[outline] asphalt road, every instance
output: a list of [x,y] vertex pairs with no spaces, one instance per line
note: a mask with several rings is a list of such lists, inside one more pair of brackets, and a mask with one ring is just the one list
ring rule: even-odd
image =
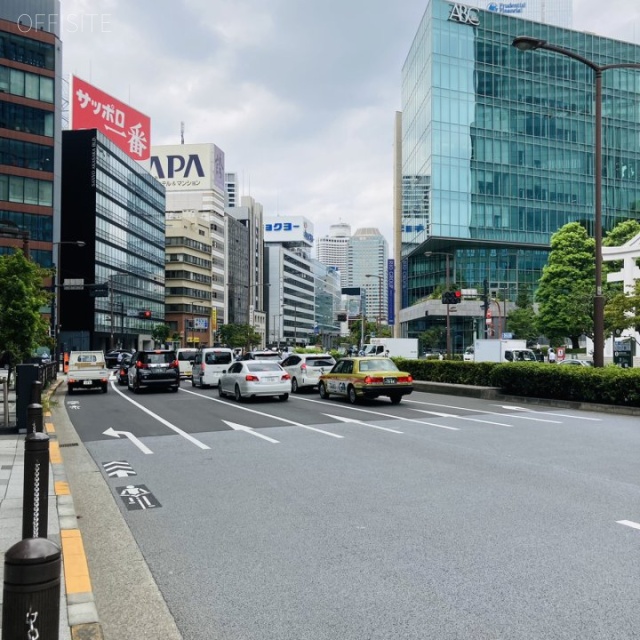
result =
[[[114,384],[108,394],[82,393],[62,397],[73,426],[102,474],[101,480],[131,532],[183,638],[193,640],[344,640],[623,639],[640,637],[640,591],[638,583],[640,524],[640,425],[635,417],[479,400],[415,392],[396,407],[385,399],[352,406],[342,400],[321,401],[315,392],[291,396],[288,402],[219,400],[216,389],[199,390],[184,382],[178,394],[158,392],[136,395]],[[110,570],[117,576],[121,553],[89,543],[88,548],[107,555],[109,561],[89,555],[91,573]],[[101,589],[101,576],[95,576],[98,610],[107,631],[123,610],[101,605],[117,595]],[[92,513],[92,530],[109,530],[116,525],[113,512],[100,524],[100,513]],[[125,462],[136,475],[109,478],[108,472],[126,474],[124,466]],[[147,604],[143,596],[131,605],[143,612]]]

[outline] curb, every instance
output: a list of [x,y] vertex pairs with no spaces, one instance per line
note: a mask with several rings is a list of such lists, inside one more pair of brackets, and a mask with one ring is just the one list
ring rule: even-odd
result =
[[[88,563],[66,474],[60,447],[54,425],[51,421],[52,416],[50,408],[44,412],[45,431],[50,436],[50,461],[52,469],[59,523],[68,621],[72,640],[103,640],[103,635],[92,590],[88,567]],[[46,390],[45,397],[48,403],[59,387],[63,384],[63,380],[58,379]]]

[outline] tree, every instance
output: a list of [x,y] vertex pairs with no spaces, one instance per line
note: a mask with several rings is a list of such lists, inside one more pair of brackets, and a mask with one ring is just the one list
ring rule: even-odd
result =
[[164,344],[166,343],[171,332],[171,330],[169,326],[165,324],[156,324],[153,328],[151,335],[152,339],[157,343]]
[[35,349],[49,341],[48,334],[49,328],[48,323],[40,310],[51,302],[52,294],[43,288],[43,280],[51,273],[25,257],[21,250],[17,250],[12,254],[0,256],[0,347],[14,365],[28,360]]
[[422,346],[423,350],[431,350],[433,351],[446,349],[446,330],[438,326],[434,326],[420,334],[419,339],[420,343]]
[[547,336],[552,344],[560,344],[567,337],[571,339],[573,348],[578,348],[580,336],[584,334],[593,337],[593,304],[595,273],[595,240],[588,236],[586,229],[577,222],[573,222],[564,226],[552,235],[548,261],[543,270],[536,296],[539,305],[538,324],[540,332]]
[[253,345],[260,345],[262,337],[251,325],[229,324],[219,325],[218,332],[221,342],[230,347],[237,347],[242,346],[249,351]]
[[527,340],[527,344],[536,343],[540,334],[537,325],[537,318],[534,313],[532,307],[527,308],[518,308],[508,313],[507,320],[508,332],[513,334],[514,338]]

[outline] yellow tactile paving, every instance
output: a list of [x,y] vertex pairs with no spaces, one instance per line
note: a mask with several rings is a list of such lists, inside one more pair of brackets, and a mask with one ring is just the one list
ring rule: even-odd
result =
[[60,532],[61,538],[64,567],[66,590],[68,594],[86,593],[92,590],[87,561],[81,535],[79,529],[67,529]]
[[54,484],[55,495],[70,495],[70,490],[68,482],[64,481],[56,481]]
[[60,452],[59,443],[57,442],[50,442],[49,451],[50,449],[50,462],[54,464],[62,464],[62,457]]
[[51,417],[52,415],[53,414],[49,411],[45,411],[43,414],[44,417]]
[[46,422],[45,425],[45,429],[47,433],[55,433],[55,428],[53,424],[54,423]]

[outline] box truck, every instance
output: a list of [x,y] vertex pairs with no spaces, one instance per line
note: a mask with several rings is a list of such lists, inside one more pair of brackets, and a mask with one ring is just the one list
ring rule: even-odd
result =
[[371,342],[363,345],[363,349],[366,356],[384,355],[388,349],[389,357],[401,357],[411,359],[418,359],[418,339],[402,338],[382,338],[371,338]]
[[527,348],[526,340],[510,339],[476,339],[474,343],[474,351],[473,356],[475,362],[512,362],[525,361],[536,362],[536,357],[532,350]]

